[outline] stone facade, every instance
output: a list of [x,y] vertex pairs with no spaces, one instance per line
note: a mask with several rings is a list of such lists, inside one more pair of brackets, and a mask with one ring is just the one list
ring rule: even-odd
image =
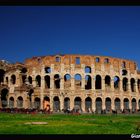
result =
[[110,112],[113,110],[117,110],[118,113],[124,110],[128,110],[132,112],[137,112],[140,108],[140,74],[137,68],[137,64],[133,61],[122,59],[110,57],[101,56],[83,55],[57,55],[53,56],[47,56],[35,57],[26,59],[24,63],[19,63],[11,64],[1,60],[0,67],[0,90],[1,94],[0,107],[3,108],[31,108],[51,110],[51,111],[56,112],[62,111],[64,109],[70,109],[77,108],[84,112],[94,112],[101,113],[102,110],[106,110],[106,112]]

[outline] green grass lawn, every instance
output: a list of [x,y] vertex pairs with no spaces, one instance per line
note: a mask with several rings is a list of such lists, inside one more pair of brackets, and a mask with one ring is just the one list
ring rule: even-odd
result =
[[[120,114],[116,115],[109,114],[107,115],[100,115],[86,114],[75,116],[77,115],[63,114],[34,114],[36,115],[28,114],[18,114],[0,113],[0,134],[130,134],[134,133],[136,134],[140,134],[140,130],[138,130],[140,127],[140,115],[136,114],[137,115],[124,115]],[[29,122],[47,122],[48,124],[37,125],[33,124],[24,124]]]

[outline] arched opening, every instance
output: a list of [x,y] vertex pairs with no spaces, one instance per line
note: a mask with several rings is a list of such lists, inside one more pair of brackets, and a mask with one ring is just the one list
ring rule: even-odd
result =
[[27,68],[22,68],[21,71],[21,73],[25,73],[24,74],[27,72]]
[[7,77],[6,77],[6,82],[7,86],[9,82],[9,78]]
[[9,99],[9,108],[14,108],[14,99],[15,98],[11,97]]
[[122,68],[126,68],[126,62],[124,60],[122,63]]
[[50,109],[50,98],[47,96],[45,96],[43,102],[43,109],[47,111],[51,110]]
[[71,87],[71,78],[70,74],[66,74],[65,76],[64,74],[64,88],[66,89]]
[[131,85],[131,91],[133,92],[137,91],[135,89],[135,79],[133,78],[132,77],[130,81]]
[[16,83],[16,77],[17,76],[13,75],[11,77],[11,83],[14,84]]
[[140,112],[140,98],[138,102],[139,110]]
[[108,96],[105,101],[106,111],[108,113],[112,112],[111,111],[111,100]]
[[76,97],[74,100],[74,108],[80,110],[81,110],[81,98],[80,97]]
[[105,76],[105,88],[106,90],[110,90],[111,84],[111,80],[110,76],[106,75],[108,76]]
[[134,97],[132,100],[132,113],[135,113],[136,111],[136,99]]
[[139,93],[140,91],[140,79],[138,79],[137,82],[138,88]]
[[116,90],[120,88],[120,78],[117,76],[115,76],[114,79],[114,89]]
[[23,99],[20,95],[17,99],[17,106],[18,108],[22,108],[23,106]]
[[99,63],[100,62],[100,58],[98,57],[96,57],[95,62]]
[[86,66],[85,69],[85,73],[91,73],[91,67],[90,66]]
[[92,86],[91,81],[91,76],[87,75],[85,77],[85,88],[86,90],[91,89]]
[[128,72],[126,71],[128,70],[122,70],[122,76],[126,76]]
[[60,110],[60,102],[59,97],[55,96],[53,99],[53,109],[55,112],[59,112]]
[[96,100],[96,112],[97,114],[101,114],[102,108],[102,99],[99,97],[97,97]]
[[28,80],[29,84],[32,84],[32,77],[30,76],[29,75]]
[[129,102],[128,98],[125,98],[124,101],[124,110],[128,110],[129,108]]
[[40,109],[40,98],[38,97],[36,97],[34,101],[34,108],[36,109]]
[[121,110],[121,105],[120,100],[121,99],[117,98],[115,100],[115,109],[117,112]]
[[26,80],[26,75],[22,75],[22,83],[25,84]]
[[101,76],[99,75],[98,74],[95,78],[95,89],[101,89],[102,85],[101,84]]
[[8,103],[7,105],[7,101],[8,91],[9,93],[8,89],[4,88],[3,90],[2,88],[1,94],[1,98],[2,106],[3,108],[7,107]]
[[89,97],[88,96],[85,100],[85,111],[88,112],[92,112],[92,99]]
[[45,78],[45,88],[49,89],[50,87],[50,76],[47,75],[43,78]]
[[104,61],[105,64],[108,64],[109,63],[109,59],[107,58],[105,58]]
[[37,87],[41,87],[41,77],[42,76],[38,75],[36,77],[36,85]]
[[45,73],[51,73],[51,68],[49,67],[45,67]]
[[126,91],[128,90],[128,79],[127,78],[123,78],[123,90]]
[[64,109],[67,109],[65,110],[70,109],[70,100],[67,96],[65,99],[64,97]]
[[0,69],[0,85],[4,82],[4,78],[5,72],[3,69]]
[[75,78],[75,88],[77,89],[81,88],[82,83],[82,79],[80,74],[76,74],[74,78]]
[[54,86],[56,89],[60,89],[60,78],[59,74],[55,74],[54,77]]

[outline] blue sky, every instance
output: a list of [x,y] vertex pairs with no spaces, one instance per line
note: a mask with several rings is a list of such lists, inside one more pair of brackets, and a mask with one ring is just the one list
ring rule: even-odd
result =
[[140,6],[0,6],[0,59],[4,59],[11,62],[24,62],[25,58],[30,58],[34,56],[40,56],[60,54],[79,54],[96,55],[116,57],[133,60],[137,62],[137,63],[140,68]]

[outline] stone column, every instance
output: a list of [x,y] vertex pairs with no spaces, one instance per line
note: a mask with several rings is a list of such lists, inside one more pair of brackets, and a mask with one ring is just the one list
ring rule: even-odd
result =
[[40,109],[43,109],[43,103],[44,97],[41,93],[40,95]]
[[71,111],[74,107],[74,97],[70,97],[70,109]]
[[85,100],[82,99],[81,104],[81,108],[84,113],[85,111]]
[[111,79],[111,91],[114,92],[114,79]]
[[64,98],[62,94],[60,97],[60,110],[61,112],[63,108],[64,110]]
[[75,88],[75,80],[73,74],[71,77],[71,90],[74,90]]
[[105,102],[105,98],[102,98],[102,109],[105,110],[106,108]]
[[92,100],[92,111],[95,112],[96,108],[96,102],[94,98]]
[[60,82],[60,89],[63,90],[64,90],[64,76],[62,75]]
[[50,88],[53,89],[54,89],[54,75],[51,74],[50,77]]
[[50,111],[53,111],[53,95],[52,97],[53,92],[51,90],[50,95]]
[[85,90],[85,78],[83,74],[82,77],[82,82],[81,89],[84,90]]
[[102,91],[105,91],[105,78],[103,76],[101,82]]
[[111,109],[114,110],[115,110],[115,100],[113,99],[111,99]]
[[122,97],[120,100],[120,107],[123,112],[124,106],[124,102]]

